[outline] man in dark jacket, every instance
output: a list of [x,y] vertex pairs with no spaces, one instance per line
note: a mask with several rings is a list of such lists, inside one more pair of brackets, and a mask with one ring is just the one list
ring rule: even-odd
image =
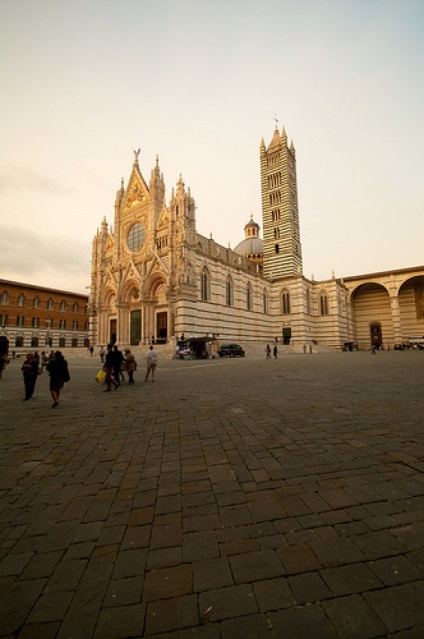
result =
[[120,385],[121,380],[124,381],[124,376],[122,372],[122,366],[124,361],[124,357],[123,353],[119,350],[117,345],[114,345],[113,350],[113,375],[116,382]]
[[115,356],[112,344],[108,344],[107,349],[104,367],[103,367],[106,374],[105,382],[106,386],[105,392],[110,392],[112,383],[116,388],[120,385],[116,381],[113,376],[114,370]]

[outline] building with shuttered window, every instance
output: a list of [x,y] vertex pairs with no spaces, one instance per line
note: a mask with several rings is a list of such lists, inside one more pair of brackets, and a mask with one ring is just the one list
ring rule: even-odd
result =
[[34,349],[78,347],[85,347],[89,346],[88,337],[88,296],[81,294],[12,281],[0,279],[0,332],[9,339],[9,350],[20,349]]

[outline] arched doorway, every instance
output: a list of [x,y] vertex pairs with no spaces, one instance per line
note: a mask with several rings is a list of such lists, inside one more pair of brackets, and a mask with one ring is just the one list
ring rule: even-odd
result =
[[369,349],[371,345],[376,344],[380,346],[384,344],[390,344],[393,342],[394,334],[392,313],[390,299],[388,290],[379,283],[370,282],[361,285],[353,292],[351,300],[352,304],[354,332],[354,340],[360,349]]

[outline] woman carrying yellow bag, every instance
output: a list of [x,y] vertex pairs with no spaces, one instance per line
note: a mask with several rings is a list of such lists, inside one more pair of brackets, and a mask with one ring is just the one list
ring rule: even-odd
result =
[[105,383],[106,373],[102,368],[96,375],[95,378],[96,382],[100,384],[104,384]]

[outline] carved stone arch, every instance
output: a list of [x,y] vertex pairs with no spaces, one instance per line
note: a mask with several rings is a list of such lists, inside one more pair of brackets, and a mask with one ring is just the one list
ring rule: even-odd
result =
[[123,285],[120,297],[122,303],[126,304],[130,304],[136,302],[140,299],[140,282],[134,278],[129,278]]
[[164,274],[158,271],[151,274],[146,283],[144,289],[145,294],[148,299],[153,300],[158,300],[158,292],[161,288],[163,286],[167,287],[167,280]]
[[111,286],[107,286],[103,291],[102,296],[102,305],[104,308],[108,308],[110,309],[115,306],[117,292],[115,288]]

